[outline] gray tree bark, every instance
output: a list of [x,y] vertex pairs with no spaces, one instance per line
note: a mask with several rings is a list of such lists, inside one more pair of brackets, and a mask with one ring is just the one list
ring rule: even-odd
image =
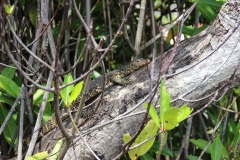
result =
[[[237,0],[229,0],[222,8],[216,20],[204,31],[180,44],[177,48],[176,55],[173,60],[167,71],[163,76],[166,80],[165,82],[171,96],[172,101],[175,106],[179,106],[186,103],[196,111],[211,100],[217,100],[228,90],[240,84],[240,71],[239,67],[240,61],[240,47],[239,43],[240,33],[240,2]],[[125,87],[119,85],[115,85],[107,89],[93,118],[89,119],[80,128],[81,134],[86,142],[97,155],[101,159],[112,159],[120,153],[123,142],[122,138],[125,133],[129,133],[132,135],[137,132],[145,114],[145,110],[142,104],[149,101],[150,83],[149,72],[152,65],[148,65],[130,76],[136,76],[137,80]],[[64,159],[95,159],[78,135],[76,135],[73,145],[68,151]],[[52,137],[56,138],[60,135],[59,131],[51,133],[44,137],[36,150],[50,147],[48,140]],[[155,65],[155,75],[154,84],[158,84],[157,80],[160,70],[160,61],[158,58]],[[152,103],[158,102],[159,96],[158,90],[155,95]],[[171,50],[165,53],[166,60]],[[65,122],[68,127],[71,128],[70,122]]]

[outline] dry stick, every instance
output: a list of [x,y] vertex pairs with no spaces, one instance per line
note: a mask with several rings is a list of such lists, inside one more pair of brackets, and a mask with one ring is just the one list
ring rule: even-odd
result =
[[60,114],[59,105],[59,91],[60,93],[59,86],[59,78],[57,75],[54,79],[54,84],[56,91],[54,94],[54,107],[56,120],[60,130],[62,134],[65,138],[65,142],[66,142],[64,146],[59,154],[59,159],[63,159],[64,156],[66,152],[65,153],[66,148],[68,148],[70,146],[72,137],[70,136],[64,127],[62,123]]
[[129,150],[132,150],[144,144],[154,138],[160,134],[162,133],[158,133],[153,136],[149,138],[148,138],[145,140],[139,143],[134,146],[130,147]]
[[[113,34],[111,22],[111,15],[110,17],[111,13],[110,9],[109,4],[110,6],[109,0],[106,0],[107,4],[107,12],[108,22],[109,36],[109,41],[111,42],[113,38]],[[110,50],[111,56],[109,56],[109,52],[107,56],[110,57],[112,58],[110,59],[109,57],[108,60],[109,71],[111,71],[111,69],[110,65],[111,67],[110,60],[113,59],[113,52],[114,51]],[[108,41],[107,44],[108,46]],[[112,3],[114,3],[113,1]],[[108,35],[107,33],[106,35]]]
[[[150,76],[150,97],[154,98],[152,97],[155,95],[156,91],[155,92],[154,94],[153,92],[154,90],[153,89],[154,85],[153,87],[154,75],[155,64],[157,48],[156,45],[156,41],[154,41],[153,46],[152,52],[153,50],[152,57],[151,69]],[[152,36],[155,37],[156,35],[155,21],[154,18],[155,18],[154,13],[154,7],[153,0],[150,0],[150,8],[151,16]],[[161,145],[163,141],[164,137],[164,132],[159,133],[161,134],[160,139],[162,139],[161,144],[160,144],[158,153],[156,157],[156,159],[160,159],[161,149],[162,151]],[[149,109],[147,109],[147,112],[149,112]],[[156,138],[159,139],[159,136]],[[148,107],[150,108],[150,104]]]
[[175,160],[179,160],[182,152],[184,148],[185,144],[185,142],[183,138],[181,145],[178,150],[178,153],[175,159]]
[[[32,47],[31,50],[34,54],[35,53],[36,53],[37,48],[39,45],[39,38],[38,40],[37,36],[38,38],[41,33],[43,27],[42,22],[37,29],[36,33],[35,34],[35,39],[37,39],[37,40],[35,43],[34,42]],[[30,66],[32,66],[33,62],[33,58],[31,55],[28,60],[28,63],[26,63]]]
[[32,56],[38,61],[40,62],[51,71],[54,72],[54,69],[44,61],[37,56],[33,53],[32,54],[31,50],[28,49],[26,45],[22,42],[16,34],[14,29],[10,22],[9,17],[7,17],[7,21],[10,27],[11,32],[21,46]]
[[[89,85],[91,78],[92,72],[90,72],[87,76],[84,86],[82,93],[83,93],[79,104],[78,107],[78,108],[75,119],[74,118],[74,123],[77,124],[79,120],[81,115],[80,115],[82,112],[82,108],[85,102],[86,96],[86,94],[88,90]],[[99,47],[100,49],[100,46],[94,49],[92,63],[91,61],[90,67],[92,67],[95,63],[97,59],[97,51]],[[75,129],[73,128],[71,132],[72,134],[73,135],[74,135]],[[102,46],[102,40],[100,41],[101,43]]]
[[[90,33],[90,29],[89,28],[85,22],[83,18],[78,10],[76,3],[76,2],[77,1],[73,0],[74,10],[75,8],[76,13],[82,24],[85,29],[86,32],[89,33]],[[90,38],[94,46],[95,49],[97,46],[97,44],[93,36],[91,35],[90,34]]]
[[[226,131],[228,131],[227,126],[228,128],[229,113],[230,112],[225,111],[226,115],[225,113],[224,121],[222,118],[223,123],[222,126],[221,141],[223,144],[225,140]],[[233,96],[234,92],[231,92],[231,93],[228,98],[228,102],[226,108],[228,109],[231,107],[227,107],[231,104],[232,107],[235,102],[236,104],[236,98],[233,102]],[[218,120],[220,115],[221,115],[222,111],[221,109],[221,113],[220,111],[217,121]],[[232,105],[231,103],[232,101]]]
[[[180,16],[170,25],[166,27],[163,27],[163,33],[167,32],[169,30],[174,26],[180,21],[182,20],[182,18],[190,13],[191,13],[191,12],[195,7],[199,0],[197,0],[185,13]],[[145,44],[140,47],[139,50],[141,51],[146,48],[159,38],[161,37],[161,33],[160,33],[150,40]]]
[[211,104],[214,106],[226,111],[237,114],[240,114],[240,112],[235,111],[228,109],[222,107],[215,104]]
[[170,54],[166,61],[162,67],[160,72],[164,74],[165,74],[173,59],[175,57],[178,44],[179,44],[182,31],[183,23],[184,23],[184,19],[182,19],[181,22],[181,24],[179,28],[180,28],[178,32],[177,38],[176,39],[176,43],[175,43],[171,53]]
[[[76,48],[75,53],[76,56],[74,58],[75,64],[71,67],[70,68],[68,71],[60,73],[58,73],[58,76],[62,76],[65,75],[73,70],[74,70],[74,79],[76,79],[75,75],[76,77],[76,67],[80,61],[80,59],[81,59],[83,54],[86,49],[83,49],[78,58],[76,59],[78,51],[78,47],[80,43],[80,41],[79,41],[81,33],[79,31],[79,37],[77,41],[78,41]],[[85,44],[84,47],[86,47]]]
[[[76,79],[70,83],[61,86],[60,89],[62,89],[72,84],[76,83],[80,81],[96,68],[101,62],[104,58],[108,52],[113,46],[113,45],[115,42],[117,38],[120,34],[123,27],[123,26],[127,20],[127,19],[129,16],[131,12],[132,8],[128,8],[128,10],[118,30],[115,36],[109,45],[105,50],[101,57],[98,60],[86,73],[82,74],[82,76]],[[81,16],[78,10],[77,9],[75,1],[73,1],[74,3],[73,2],[75,9],[75,10],[77,14],[81,21],[82,16],[81,18]],[[132,3],[130,3],[130,6],[134,4]],[[133,2],[136,0],[132,0]],[[99,51],[102,49],[97,50]],[[86,30],[89,31],[89,30],[90,29]],[[90,38],[92,37],[91,35]]]
[[217,136],[220,131],[218,130],[212,134],[211,139],[207,144],[201,153],[197,160],[201,160],[201,158],[206,151],[209,146]]
[[[63,125],[62,121],[61,120],[59,105],[59,95],[60,91],[59,86],[59,77],[57,74],[54,78],[54,84],[55,88],[54,97],[54,103],[55,115],[57,123],[61,132],[65,138],[65,142],[64,146],[60,152],[59,155],[59,159],[63,159],[64,156],[71,143],[72,136],[68,134],[68,133]],[[63,17],[59,34],[57,40],[56,48],[56,52],[55,52],[54,51],[54,43],[50,43],[53,45],[51,47],[53,50],[52,54],[54,55],[54,52],[55,54],[54,58],[54,62],[53,62],[55,70],[55,74],[59,72],[59,64],[58,66],[60,50],[61,42],[66,25],[67,21],[68,23],[68,19],[69,1],[71,0],[66,0],[64,4],[65,4],[64,8]],[[48,34],[51,35],[52,37],[52,34]]]
[[10,59],[11,59],[12,63],[14,63],[15,67],[16,67],[23,77],[32,83],[39,88],[46,91],[50,91],[51,92],[55,90],[50,88],[44,87],[34,81],[26,75],[26,74],[21,68],[18,64],[18,63],[13,56],[10,51],[8,47],[8,45],[5,41],[4,45],[5,45],[6,52]]
[[[103,76],[102,91],[100,95],[99,96],[94,102],[94,104],[96,100],[97,102],[97,99],[100,98],[99,100],[100,102],[103,98],[104,93],[105,89],[105,82],[106,76],[105,78],[106,72],[106,70],[103,60],[101,62],[101,67],[103,72],[102,76]],[[100,104],[99,102],[94,109],[94,113],[96,111]],[[88,104],[91,105],[93,104]]]
[[[74,79],[76,79],[76,70],[77,72],[76,67],[77,65],[80,60],[80,57],[82,57],[82,53],[83,53],[82,51],[78,58],[77,59],[78,53],[79,49],[78,51],[79,48],[81,36],[81,31],[80,33],[79,31],[77,40],[76,49],[74,55],[74,62],[76,62],[73,66],[73,67],[69,69],[72,70],[73,70]],[[82,29],[82,26],[81,27]]]
[[[199,116],[200,122],[202,126],[204,133],[208,141],[209,139],[210,141],[210,138],[207,132],[207,126],[205,125],[203,117],[201,113],[199,113],[198,116]],[[192,118],[191,116],[190,118]]]
[[[31,141],[29,145],[27,153],[25,157],[26,160],[32,153],[34,149],[37,139],[38,139],[39,129],[41,127],[41,123],[44,111],[45,111],[46,104],[48,100],[49,91],[45,91],[43,96],[43,100],[40,108],[40,111],[39,111],[37,120],[35,124],[33,135],[31,139]],[[53,78],[53,75],[51,71],[46,85],[46,88],[50,88],[53,81],[52,82]]]
[[55,90],[50,88],[44,87],[34,81],[26,75],[26,74],[21,68],[18,64],[19,63],[15,60],[8,47],[8,44],[6,42],[4,43],[5,49],[8,51],[6,52],[8,56],[11,60],[11,61],[15,66],[19,72],[20,72],[23,77],[32,83],[39,88],[45,91],[53,92]]
[[78,135],[84,143],[84,144],[90,151],[94,156],[96,159],[100,160],[98,157],[87,143],[84,139],[80,132],[78,128],[74,122],[74,120],[71,114],[71,112],[69,108],[68,107],[67,111],[71,121],[74,129],[76,130]]
[[69,70],[71,67],[69,56],[70,51],[69,47],[71,46],[69,44],[70,40],[70,26],[72,19],[71,20],[72,12],[72,1],[67,2],[69,3],[69,8],[67,12],[68,13],[67,16],[67,23],[66,21],[67,26],[66,24],[67,29],[65,30],[65,34],[64,43],[66,46],[64,50],[64,53],[62,54],[65,54],[66,64],[66,68]]
[[32,107],[30,102],[30,98],[29,97],[28,99],[29,95],[27,91],[25,93],[25,97],[27,97],[26,100],[26,104],[28,115],[27,113],[28,117],[30,126],[32,133],[34,130],[34,126],[33,128],[34,124],[34,121],[32,108],[30,107]]
[[138,23],[136,35],[135,41],[135,45],[134,47],[136,51],[135,59],[137,57],[139,58],[140,53],[140,49],[139,51],[142,36],[143,28],[143,24],[146,6],[146,0],[142,0],[141,3],[140,7],[140,11]]
[[[38,136],[39,132],[39,128],[40,128],[43,115],[43,114],[45,110],[46,105],[49,93],[50,92],[45,91],[44,96],[43,94],[43,99],[40,110],[38,116],[35,126],[33,135],[26,155],[25,158],[26,159],[31,155],[34,149],[34,147],[36,143]],[[55,48],[54,41],[52,36],[51,27],[48,27],[47,29],[49,41],[50,45],[51,53],[56,53]],[[40,13],[44,14],[42,16],[43,22],[47,22],[48,15],[46,11],[47,7],[48,9],[46,2],[44,2],[41,7],[43,7],[40,9],[45,10]],[[53,80],[53,72],[50,72],[47,82],[46,88],[50,88]],[[54,89],[53,90],[54,92]]]
[[25,102],[26,96],[25,98],[26,93],[25,95],[26,90],[25,86],[22,85],[21,90],[21,103],[20,112],[19,127],[20,127],[19,130],[19,135],[18,148],[18,152],[17,159],[20,159],[18,160],[22,159],[22,155],[23,143],[22,145],[23,137],[23,130],[24,114]]
[[194,117],[191,117],[187,119],[187,128],[186,129],[184,141],[185,141],[184,149],[185,157],[188,158],[188,153],[189,143],[189,139],[191,135],[192,124],[193,118]]
[[19,95],[18,96],[15,100],[15,101],[7,115],[4,120],[0,128],[0,136],[2,134],[3,130],[5,127],[12,114],[15,110],[19,100],[21,98],[21,94]]
[[14,69],[18,69],[16,67],[8,65],[1,63],[0,62],[0,66],[1,64],[2,66]]
[[236,147],[235,152],[233,156],[233,159],[235,160],[237,155],[238,155],[238,154],[240,150],[240,142],[237,143],[235,149]]
[[[133,51],[133,54],[136,55],[136,51],[133,45],[130,40],[129,36],[128,35],[127,27],[125,24],[123,28],[124,38],[132,51]],[[125,5],[121,3],[120,4],[120,12],[121,10],[120,14],[121,12],[121,17],[124,18],[124,17],[125,11],[124,13],[125,9],[124,5],[125,7]]]
[[45,23],[46,25],[42,32],[39,34],[40,35],[36,37],[33,41],[34,42],[32,42],[28,45],[26,46],[28,47],[32,45],[37,41],[39,40],[43,33],[47,30],[49,26],[52,22],[57,14],[57,13],[59,10],[61,6],[61,4],[60,2],[57,8],[52,17],[48,23]]

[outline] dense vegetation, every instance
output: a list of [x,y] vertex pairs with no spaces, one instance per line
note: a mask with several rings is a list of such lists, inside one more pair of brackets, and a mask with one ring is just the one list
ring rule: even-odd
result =
[[[203,30],[214,20],[224,1],[206,0],[200,0],[196,7],[191,12],[184,22],[180,20],[177,24],[166,32],[162,33],[164,27],[170,26],[177,18],[193,5],[194,0],[184,1],[178,0],[174,1],[150,0],[146,2],[145,9],[141,14],[143,1],[136,1],[133,6],[127,0],[113,1],[93,1],[68,0],[64,1],[56,0],[44,2],[40,0],[35,1],[25,0],[14,1],[10,0],[1,1],[0,12],[1,16],[0,20],[1,26],[0,73],[0,140],[1,158],[6,159],[15,154],[14,150],[18,150],[18,158],[22,157],[20,150],[24,147],[26,138],[31,136],[39,113],[45,110],[42,122],[46,122],[54,112],[54,107],[59,106],[61,98],[66,103],[64,96],[60,91],[63,85],[72,82],[63,78],[71,73],[75,84],[84,80],[84,84],[104,73],[115,69],[134,59],[141,57],[151,59],[161,55],[169,48],[180,41],[195,35]],[[219,159],[225,155],[227,159],[238,157],[239,135],[238,113],[239,107],[239,89],[235,89],[228,92],[220,101],[213,104],[197,115],[193,116],[191,122],[185,121],[169,132],[166,138],[166,144],[163,148],[162,157],[168,157],[172,159],[195,159],[203,152],[203,159]],[[156,156],[159,149],[159,140],[156,140],[151,150],[139,159],[152,159]],[[162,37],[153,41],[150,46],[144,47],[146,43],[157,35],[161,33]],[[186,134],[185,129],[192,123],[191,129]],[[192,137],[188,141],[182,137]],[[186,141],[186,145],[182,145],[182,141]],[[210,147],[205,148],[209,141]],[[143,25],[137,26],[142,21]],[[68,91],[65,95],[70,96]]]

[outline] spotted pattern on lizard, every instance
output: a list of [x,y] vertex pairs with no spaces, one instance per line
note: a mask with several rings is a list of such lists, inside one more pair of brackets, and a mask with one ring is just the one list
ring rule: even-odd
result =
[[[107,88],[115,83],[123,85],[125,85],[132,81],[129,77],[128,79],[124,78],[125,77],[130,74],[137,70],[143,66],[147,65],[150,61],[149,59],[144,59],[140,58],[142,59],[137,59],[122,67],[118,69],[105,74],[105,82],[103,76],[101,76],[97,78],[90,82],[89,88],[87,93],[86,94],[86,98],[85,102],[89,100],[97,95],[103,91],[103,88]],[[41,133],[43,135],[52,130],[57,125],[56,121],[55,116],[52,116],[52,117],[49,121],[44,124],[42,128]],[[94,112],[92,107],[86,107],[88,108],[83,108],[82,115],[83,118],[87,118],[93,115],[94,113],[92,112]],[[71,108],[72,109],[77,109],[80,101],[81,99],[81,95],[79,95],[77,99],[72,103]],[[63,120],[68,117],[67,113],[64,114],[66,115],[62,115],[61,118]]]

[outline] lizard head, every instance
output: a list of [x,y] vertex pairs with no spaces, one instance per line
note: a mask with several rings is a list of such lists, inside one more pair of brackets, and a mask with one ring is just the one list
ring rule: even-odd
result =
[[133,60],[130,64],[132,69],[136,70],[145,65],[151,62],[150,61],[149,59],[145,59],[141,58],[139,59]]

